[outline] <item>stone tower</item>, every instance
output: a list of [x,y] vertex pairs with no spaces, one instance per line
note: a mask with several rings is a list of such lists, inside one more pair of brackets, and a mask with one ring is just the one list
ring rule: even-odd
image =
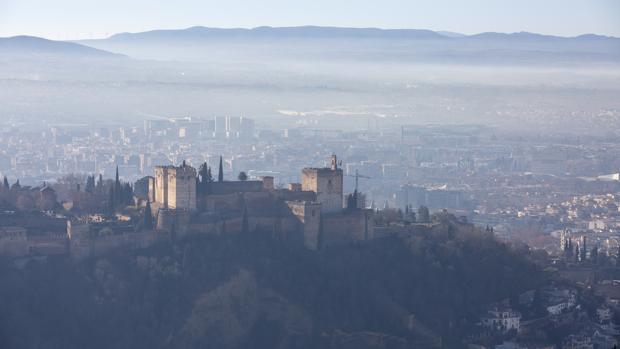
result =
[[184,162],[181,166],[157,166],[155,170],[156,174],[155,179],[155,201],[162,209],[175,209],[196,210],[196,181],[197,173],[195,169]]
[[331,160],[331,167],[327,168],[304,168],[302,171],[302,190],[307,191],[314,191],[317,195],[317,201],[322,204],[322,213],[329,213],[340,212],[343,208],[343,171],[338,166],[336,155],[332,155]]
[[319,239],[321,215],[321,204],[317,202],[301,201],[287,201],[286,203],[291,211],[297,218],[303,226],[304,245],[310,249],[317,249],[319,246]]

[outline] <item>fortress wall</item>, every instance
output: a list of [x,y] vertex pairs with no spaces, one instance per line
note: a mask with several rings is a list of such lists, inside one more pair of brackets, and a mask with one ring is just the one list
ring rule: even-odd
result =
[[267,200],[270,200],[272,196],[270,192],[264,191],[260,192],[250,192],[244,193],[242,194],[245,201],[248,205],[257,203],[261,203]]
[[205,205],[206,210],[209,211],[237,210],[239,209],[240,197],[238,193],[234,193],[230,194],[219,194],[221,195],[210,194],[206,196]]
[[316,197],[316,193],[312,191],[293,191],[286,189],[279,189],[275,191],[275,195],[277,199],[285,201],[317,201]]
[[249,206],[254,205],[264,205],[266,201],[270,200],[271,196],[270,192],[264,191],[257,191],[255,192],[238,192],[226,194],[209,194],[204,198],[205,208],[208,211],[241,210],[244,202]]
[[208,193],[214,195],[221,195],[241,193],[248,192],[252,192],[263,191],[263,181],[225,181],[221,182],[213,182],[209,183],[208,189]]
[[123,248],[136,249],[148,247],[154,243],[156,239],[156,234],[152,231],[144,231],[144,232],[102,236],[90,238],[86,237],[73,240],[71,242],[70,248],[71,256],[78,259],[90,257],[97,257],[118,249]]
[[350,241],[362,241],[374,238],[374,230],[372,220],[372,216],[369,210],[357,210],[353,211],[346,211],[342,213],[323,215],[323,223],[324,243],[331,244]]

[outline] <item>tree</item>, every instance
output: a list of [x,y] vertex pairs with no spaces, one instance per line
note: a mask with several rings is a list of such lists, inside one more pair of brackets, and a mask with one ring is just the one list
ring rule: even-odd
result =
[[92,193],[94,192],[95,188],[95,178],[93,174],[92,176],[88,176],[87,179],[85,188],[85,192]]
[[153,220],[150,202],[147,200],[146,206],[144,212],[144,218],[143,225],[144,229],[149,230],[153,229]]
[[222,182],[224,180],[223,169],[223,159],[221,155],[220,157],[219,164],[218,181],[218,182]]
[[7,176],[4,176],[4,179],[3,186],[5,190],[9,190],[10,188]]
[[596,245],[591,251],[590,256],[590,260],[591,258],[592,263],[596,264],[598,261],[598,248]]
[[133,189],[129,183],[124,183],[121,188],[120,203],[120,204],[125,205],[133,205]]
[[114,187],[110,187],[109,191],[108,202],[108,208],[110,213],[114,213],[116,206],[115,207],[115,202]]
[[587,249],[586,242],[585,238],[582,237],[582,242],[583,246],[580,246],[580,250],[581,254],[580,257],[580,261],[585,261],[587,257]]
[[249,222],[248,217],[247,206],[244,205],[243,215],[242,222],[242,233],[245,234],[249,233]]
[[96,185],[97,191],[98,193],[102,193],[103,189],[103,179],[102,174],[99,174],[99,176],[98,181]]
[[119,169],[117,165],[116,167],[115,181],[112,190],[112,204],[115,209],[119,206],[122,200],[122,188],[121,183],[119,177]]
[[241,171],[238,176],[238,179],[241,181],[246,181],[248,178],[247,174],[243,171]]
[[352,210],[356,208],[356,206],[355,199],[353,194],[350,194],[346,195],[346,209]]
[[212,175],[211,173],[211,169],[208,165],[206,161],[200,166],[199,170],[199,174],[201,179],[201,183],[205,184],[213,181]]
[[430,216],[429,209],[425,206],[421,206],[418,208],[417,217],[417,222],[422,223],[429,223],[430,221]]

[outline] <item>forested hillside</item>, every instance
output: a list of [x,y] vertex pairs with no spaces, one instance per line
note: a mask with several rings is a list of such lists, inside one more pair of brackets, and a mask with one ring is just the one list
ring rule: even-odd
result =
[[18,269],[13,261],[4,260],[0,264],[0,347],[6,348],[395,348],[417,346],[459,347],[466,329],[477,321],[478,312],[484,305],[510,297],[545,282],[543,275],[531,261],[528,250],[516,251],[496,241],[488,234],[450,220],[412,236],[383,238],[360,244],[328,248],[317,252],[264,236],[193,236],[171,243],[163,242],[153,248],[137,251],[120,251],[102,258],[77,262],[61,258],[44,261],[33,260]]

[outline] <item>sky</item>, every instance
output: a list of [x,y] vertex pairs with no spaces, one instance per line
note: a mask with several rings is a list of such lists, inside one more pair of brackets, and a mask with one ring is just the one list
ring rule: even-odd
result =
[[499,32],[513,32],[526,31],[552,35],[573,36],[588,33],[620,37],[620,0],[378,0],[254,0],[250,1],[232,0],[0,0],[0,37],[20,35],[30,35],[61,40],[99,38],[122,32],[137,32],[158,29],[176,29],[194,26],[222,27],[226,28],[235,27],[319,25],[326,26],[355,27],[404,28],[442,30],[471,34],[490,31]]

